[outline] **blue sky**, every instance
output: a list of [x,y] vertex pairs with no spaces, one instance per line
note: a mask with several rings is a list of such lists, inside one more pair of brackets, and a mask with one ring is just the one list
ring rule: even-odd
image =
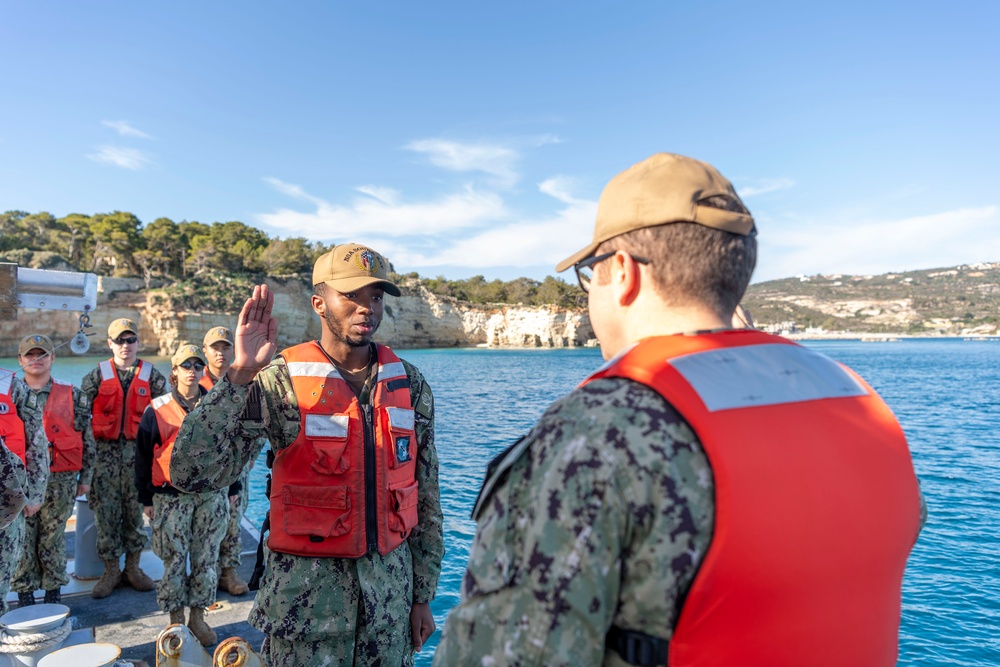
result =
[[699,3],[674,1],[621,3],[325,2],[262,3],[32,2],[11,0],[0,5],[0,210],[48,211],[56,215],[129,210],[148,223],[160,216],[207,223],[240,219],[274,236],[368,243],[388,256],[398,271],[453,277],[544,277],[563,258],[588,243],[600,190],[611,176],[657,151],[679,152],[711,162],[732,180],[759,222],[761,251],[755,280],[816,273],[877,273],[1000,259],[1000,80],[1000,2]]

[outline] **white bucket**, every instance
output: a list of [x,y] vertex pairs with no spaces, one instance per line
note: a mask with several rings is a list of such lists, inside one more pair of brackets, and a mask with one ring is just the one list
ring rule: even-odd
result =
[[36,667],[107,667],[114,664],[121,654],[121,649],[117,645],[106,643],[86,643],[60,649],[41,659]]
[[[37,604],[18,608],[7,613],[0,617],[0,622],[5,628],[6,633],[13,637],[37,634],[47,633],[56,629],[63,625],[70,611],[68,606],[60,604]],[[41,659],[60,648],[65,638],[62,641],[42,649],[24,653],[7,653],[3,655],[11,667],[35,667]]]

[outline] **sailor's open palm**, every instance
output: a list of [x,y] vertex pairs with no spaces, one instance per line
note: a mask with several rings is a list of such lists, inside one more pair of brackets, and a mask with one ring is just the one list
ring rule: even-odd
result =
[[272,315],[274,296],[266,285],[256,285],[253,291],[252,297],[248,299],[242,308],[234,335],[235,341],[235,353],[233,365],[239,368],[257,371],[266,366],[272,360],[277,348],[276,339],[277,321]]

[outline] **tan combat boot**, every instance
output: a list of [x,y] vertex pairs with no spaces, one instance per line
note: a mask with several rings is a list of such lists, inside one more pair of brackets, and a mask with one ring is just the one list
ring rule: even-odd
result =
[[134,589],[141,592],[150,591],[155,588],[155,584],[139,567],[141,552],[134,552],[126,555],[126,562],[125,569],[123,574],[126,581]]
[[184,611],[183,607],[169,612],[170,618],[169,624],[172,625],[178,624],[183,625],[185,624]]
[[223,568],[218,583],[218,588],[225,590],[231,595],[242,595],[249,592],[249,587],[239,576],[235,568],[229,567]]
[[99,599],[108,597],[121,582],[122,572],[121,572],[118,559],[112,559],[104,560],[105,569],[101,578],[92,590],[91,594],[92,598]]
[[218,641],[217,635],[213,629],[205,622],[204,617],[205,609],[198,607],[191,607],[187,626],[203,646],[215,645]]

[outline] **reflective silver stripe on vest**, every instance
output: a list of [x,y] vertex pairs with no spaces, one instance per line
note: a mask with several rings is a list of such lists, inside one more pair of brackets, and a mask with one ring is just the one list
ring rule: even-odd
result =
[[307,437],[347,438],[349,433],[349,416],[345,414],[335,415],[327,415],[308,413],[306,415],[305,432]]
[[148,382],[152,371],[153,365],[150,363],[140,361],[140,369],[137,378],[142,381]]
[[378,377],[379,381],[387,380],[406,376],[405,368],[401,362],[394,362],[378,366]]
[[335,366],[325,362],[287,362],[286,365],[291,376],[296,377],[335,378],[342,379]]
[[0,373],[0,395],[6,395],[10,392],[14,375],[3,369]]
[[391,427],[404,430],[414,430],[415,414],[413,409],[409,408],[391,407],[387,407],[386,410],[390,423]]
[[107,381],[117,377],[117,375],[113,369],[111,361],[107,360],[99,363],[99,367],[102,375],[102,380]]
[[797,345],[765,344],[720,349],[686,355],[669,360],[670,364],[688,381],[701,398],[710,412],[747,407],[801,402],[820,399],[850,397],[867,395],[868,391],[834,361],[822,354]]
[[58,384],[56,385],[68,386],[72,387],[72,383],[52,378],[53,385]]
[[152,400],[151,404],[154,409],[158,409],[162,407],[173,400],[172,393],[168,393],[163,395]]

